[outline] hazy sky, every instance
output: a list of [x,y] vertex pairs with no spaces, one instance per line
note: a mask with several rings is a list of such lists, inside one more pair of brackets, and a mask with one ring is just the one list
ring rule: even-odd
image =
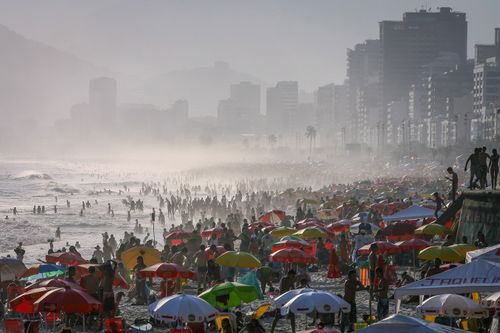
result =
[[326,1],[322,0],[250,0],[246,1],[230,0],[169,1],[165,0],[0,0],[0,23],[26,36],[72,53],[95,64],[108,67],[113,70],[142,77],[146,77],[172,70],[210,65],[216,60],[228,61],[234,69],[252,74],[267,82],[291,79],[300,81],[300,86],[310,91],[320,85],[332,82],[340,83],[344,79],[346,49],[365,39],[378,37],[378,22],[385,19],[401,19],[403,12],[423,8],[449,6],[456,10],[466,11],[469,24],[469,58],[472,54],[472,46],[475,42],[492,43],[494,26],[500,26],[500,0],[419,1],[407,0]]

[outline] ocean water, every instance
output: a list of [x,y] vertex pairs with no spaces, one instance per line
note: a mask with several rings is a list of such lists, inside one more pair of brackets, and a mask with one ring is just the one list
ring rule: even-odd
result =
[[[57,226],[61,228],[62,238],[54,243],[54,249],[60,249],[68,243],[72,245],[78,240],[82,246],[80,251],[84,257],[89,258],[97,245],[102,243],[102,232],[114,233],[117,240],[123,237],[125,231],[133,231],[135,218],[146,228],[151,228],[150,218],[151,208],[159,206],[154,196],[139,196],[142,181],[152,180],[154,176],[143,173],[131,172],[109,165],[97,163],[75,163],[55,161],[0,160],[0,225],[2,230],[0,238],[0,256],[8,255],[15,256],[13,249],[22,241],[26,250],[25,263],[30,264],[44,258],[49,248],[48,240],[54,238]],[[131,221],[127,222],[127,208],[121,201],[128,195],[144,201],[144,212],[133,212]],[[92,207],[84,211],[84,216],[79,216],[83,201],[89,200]],[[33,214],[33,205],[45,206],[45,214]],[[130,192],[119,194],[124,185],[130,188]],[[114,217],[108,214],[108,202],[114,211]],[[156,225],[157,237],[161,232],[161,227]],[[14,206],[18,212],[17,216],[12,215]],[[70,201],[71,207],[66,207],[66,200]],[[57,213],[54,213],[54,205],[57,205]],[[112,191],[109,195],[106,190]]]

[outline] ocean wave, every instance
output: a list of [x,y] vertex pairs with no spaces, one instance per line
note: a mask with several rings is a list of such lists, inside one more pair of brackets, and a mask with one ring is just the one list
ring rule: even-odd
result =
[[99,223],[95,224],[82,222],[80,223],[67,223],[57,225],[60,226],[62,228],[89,228],[104,227],[108,227],[111,225],[104,223]]
[[13,177],[14,180],[51,180],[52,178],[51,176],[45,173],[40,172],[32,170],[27,170],[20,172]]
[[47,235],[52,233],[50,229],[40,225],[33,224],[26,220],[18,220],[10,219],[8,220],[2,220],[0,223],[2,226],[2,237],[0,237],[0,250],[2,252],[11,250],[17,246],[18,242],[23,242],[24,245],[30,245],[44,243],[47,241]]

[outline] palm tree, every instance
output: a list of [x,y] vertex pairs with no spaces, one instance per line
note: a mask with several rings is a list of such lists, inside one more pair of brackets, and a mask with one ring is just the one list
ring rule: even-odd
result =
[[309,140],[309,159],[311,158],[313,141],[315,141],[316,136],[317,132],[314,126],[309,125],[306,129],[305,135]]
[[270,135],[268,135],[267,138],[268,144],[272,147],[270,148],[274,148],[274,146],[277,142],[277,138],[276,135],[272,134]]

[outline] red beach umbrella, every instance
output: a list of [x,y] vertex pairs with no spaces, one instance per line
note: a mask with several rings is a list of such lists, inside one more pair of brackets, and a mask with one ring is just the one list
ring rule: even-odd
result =
[[273,210],[264,214],[259,217],[259,221],[266,222],[272,224],[277,224],[284,220],[286,216],[286,212],[279,210]]
[[157,277],[161,278],[170,279],[185,278],[194,279],[195,275],[193,271],[188,270],[181,266],[174,263],[159,263],[148,267],[140,271],[141,277]]
[[84,263],[88,262],[79,255],[72,252],[55,252],[57,253],[53,253],[46,255],[46,260],[48,263],[52,263],[54,264],[58,263],[63,265],[72,266]]
[[372,243],[365,245],[359,249],[358,248],[357,254],[360,255],[368,255],[370,252],[370,248],[372,244],[376,244],[378,248],[377,253],[378,255],[383,254],[393,254],[400,253],[401,249],[395,245],[389,242],[379,241],[377,241]]
[[224,232],[224,230],[220,227],[216,227],[214,228],[213,228],[202,231],[201,235],[203,236],[201,237],[210,238],[214,233],[218,239]]
[[83,290],[83,288],[77,284],[61,279],[57,278],[59,279],[44,280],[33,284],[27,287],[25,290],[30,290],[41,287],[46,287],[65,288],[70,288],[74,289]]
[[93,312],[98,312],[102,311],[102,303],[97,300],[84,291],[82,290],[74,289],[66,287],[67,288],[57,288],[46,293],[37,300],[34,304],[34,308],[36,312],[55,312],[76,313],[83,314]]
[[294,240],[284,240],[286,241],[281,241],[277,242],[272,245],[272,252],[275,252],[282,249],[289,248],[294,248],[303,250],[312,248],[312,246],[308,245],[306,245],[302,242]]
[[313,257],[307,254],[303,251],[299,249],[295,248],[285,248],[280,250],[279,250],[269,256],[270,261],[274,262],[289,263],[307,264],[311,264],[316,262],[316,258]]
[[408,251],[415,250],[419,251],[426,248],[430,246],[430,243],[422,239],[416,238],[412,238],[414,239],[406,240],[395,243],[396,246],[402,250],[400,251]]
[[29,314],[34,312],[34,302],[42,296],[48,292],[58,288],[52,287],[41,287],[39,288],[35,288],[27,291],[19,295],[10,301],[10,306],[12,311],[18,313]]

